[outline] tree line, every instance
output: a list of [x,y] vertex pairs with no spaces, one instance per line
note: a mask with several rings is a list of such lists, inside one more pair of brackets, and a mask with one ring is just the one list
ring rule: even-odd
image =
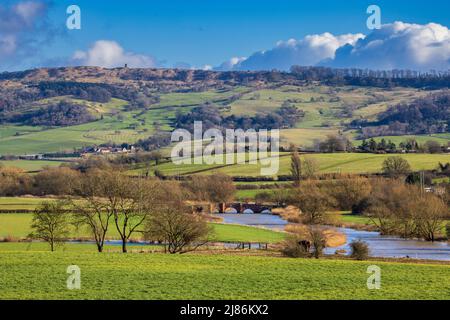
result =
[[367,120],[354,120],[349,126],[353,128],[360,128],[363,138],[376,136],[389,135],[422,134],[433,134],[450,132],[450,93],[446,91],[442,93],[429,95],[423,98],[417,99],[410,103],[406,104],[404,103],[389,107],[387,110],[378,115],[378,120],[371,122]]
[[301,211],[298,222],[309,224],[333,224],[333,217],[326,213],[332,210],[338,210],[351,211],[355,214],[366,215],[382,234],[396,234],[406,238],[418,237],[430,241],[436,240],[438,236],[443,234],[444,223],[450,216],[450,186],[446,184],[439,193],[428,192],[424,191],[425,177],[418,177],[412,172],[408,162],[400,157],[388,157],[383,164],[383,172],[389,177],[385,178],[371,178],[355,176],[337,180],[317,180],[307,174],[303,173],[305,164],[296,152],[291,155],[291,172],[294,183],[294,189],[281,190],[273,196],[280,201],[297,206]]
[[251,129],[259,130],[260,129],[269,129],[291,128],[304,117],[304,112],[298,109],[293,105],[289,103],[283,103],[282,107],[275,111],[262,114],[257,114],[254,116],[243,116],[235,115],[225,116],[220,113],[220,108],[213,104],[205,104],[199,107],[193,108],[189,113],[177,113],[176,118],[174,123],[176,128],[182,128],[193,132],[193,127],[194,121],[202,121],[203,131],[212,128],[234,128],[246,130]]
[[34,126],[68,126],[82,124],[96,120],[96,119],[85,105],[63,100],[57,103],[50,104],[44,107],[40,107],[27,112],[19,113],[10,113],[0,119],[0,123],[2,121],[14,123],[19,123]]
[[85,230],[95,242],[98,252],[103,252],[108,235],[112,229],[116,231],[122,243],[122,252],[126,253],[131,239],[137,237],[163,245],[166,253],[184,253],[196,249],[210,240],[212,231],[201,211],[188,205],[189,200],[216,202],[224,202],[229,201],[233,198],[235,190],[232,181],[225,176],[203,177],[194,177],[182,184],[176,181],[164,181],[157,179],[147,179],[143,177],[131,177],[119,170],[95,169],[79,176],[73,188],[73,193],[77,195],[60,198],[60,200],[43,202],[33,213],[32,228],[29,238],[42,240],[48,242],[52,251],[59,245],[64,244],[70,237],[71,230]]

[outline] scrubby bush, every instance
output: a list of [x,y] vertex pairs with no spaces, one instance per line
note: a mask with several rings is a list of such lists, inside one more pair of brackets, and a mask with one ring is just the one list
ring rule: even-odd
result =
[[370,182],[367,178],[361,177],[348,177],[350,178],[340,179],[333,181],[325,187],[328,194],[336,200],[336,207],[341,210],[350,210],[363,199],[369,196],[371,189]]
[[369,248],[367,243],[361,240],[354,240],[350,243],[351,251],[351,257],[357,260],[366,260],[369,256]]
[[284,256],[294,258],[307,257],[309,256],[309,252],[305,249],[305,247],[300,245],[299,242],[301,241],[299,237],[295,235],[290,235],[283,243],[283,245],[281,249],[281,252]]
[[309,181],[305,181],[302,185],[291,190],[290,196],[288,203],[295,206],[300,209],[302,213],[303,223],[308,224],[322,224],[326,223],[327,217],[326,213],[330,208],[333,200],[317,186],[315,182]]
[[46,168],[42,171],[35,175],[34,180],[34,193],[37,195],[72,195],[79,187],[80,180],[81,176],[79,172],[70,168],[66,167],[60,167],[56,168]]
[[0,168],[0,196],[18,196],[26,194],[30,192],[31,186],[31,177],[27,174],[21,169],[14,168],[10,168],[6,167],[7,168]]
[[369,197],[366,197],[362,199],[357,203],[352,206],[352,214],[360,215],[366,213],[369,208],[371,207],[372,203],[373,200]]
[[316,228],[311,228],[309,232],[310,234],[311,239],[311,243],[313,247],[313,254],[316,259],[323,255],[323,251],[326,247],[326,237],[322,229]]

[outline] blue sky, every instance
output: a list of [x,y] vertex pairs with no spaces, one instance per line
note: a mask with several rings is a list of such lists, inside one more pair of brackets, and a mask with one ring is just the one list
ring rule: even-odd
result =
[[[47,10],[48,24],[54,31],[52,38],[39,47],[34,56],[28,56],[7,65],[8,69],[20,69],[57,61],[62,61],[78,50],[87,51],[97,40],[108,40],[117,42],[126,51],[154,57],[160,66],[170,67],[178,63],[184,63],[197,67],[206,65],[217,66],[232,57],[248,57],[257,51],[271,49],[279,40],[301,39],[308,35],[329,32],[335,35],[355,33],[369,34],[366,24],[367,17],[366,10],[371,3],[381,7],[383,24],[399,21],[419,24],[436,23],[446,27],[450,26],[450,1],[445,0],[439,1],[379,1],[352,0],[340,1],[318,0],[311,1],[227,0],[129,0],[125,1],[111,0],[53,0]],[[66,7],[75,3],[81,8],[82,18],[82,30],[65,30]],[[25,1],[2,1],[4,7]],[[42,29],[29,31],[29,37],[35,31],[37,35]]]

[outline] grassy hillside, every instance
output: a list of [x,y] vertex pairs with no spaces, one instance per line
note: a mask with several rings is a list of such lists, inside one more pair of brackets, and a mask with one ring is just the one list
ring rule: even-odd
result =
[[[113,98],[109,103],[97,103],[66,96],[55,97],[34,102],[29,108],[21,111],[26,112],[30,108],[42,108],[49,104],[64,100],[86,105],[96,121],[80,125],[65,127],[53,127],[25,126],[14,124],[2,124],[0,131],[0,155],[10,154],[14,155],[21,154],[68,151],[85,146],[110,142],[117,143],[133,143],[140,139],[149,137],[156,130],[171,131],[176,112],[189,112],[192,108],[208,102],[216,104],[224,115],[251,115],[277,110],[286,102],[304,110],[305,116],[294,128],[281,130],[281,142],[285,145],[294,143],[300,146],[309,147],[316,141],[344,129],[344,125],[356,119],[375,119],[377,114],[386,110],[388,106],[402,102],[408,102],[425,95],[426,92],[414,89],[396,88],[388,90],[368,87],[332,87],[316,84],[305,86],[293,86],[283,85],[275,88],[248,86],[231,86],[224,89],[210,89],[198,92],[157,92],[160,101],[145,108],[133,110],[127,108],[129,101]],[[448,136],[432,138],[443,143],[450,141]],[[351,139],[355,138],[354,131],[343,132]],[[226,100],[233,96],[234,100]],[[346,110],[352,110],[349,114]]]
[[[363,262],[336,260],[294,259],[273,257],[230,255],[189,254],[181,255],[102,253],[86,252],[81,249],[71,252],[57,252],[51,253],[33,249],[27,250],[27,244],[0,244],[0,282],[2,286],[0,293],[0,299],[259,299],[448,299],[450,280],[450,265],[397,263],[374,261]],[[366,271],[368,266],[374,264],[380,266],[382,273],[382,282],[380,290],[368,290],[366,284],[368,275]],[[81,270],[81,290],[66,290],[67,266],[77,264]]]
[[64,96],[41,100],[36,103],[34,107],[40,107],[63,100],[67,100],[86,105],[97,120],[90,123],[66,127],[37,127],[7,124],[0,127],[0,155],[69,151],[80,147],[111,142],[118,143],[128,142],[133,143],[140,139],[148,138],[158,125],[158,130],[172,130],[171,124],[177,110],[189,111],[192,107],[208,102],[220,101],[242,91],[243,87],[237,87],[227,91],[214,90],[202,92],[173,93],[161,94],[160,102],[151,106],[150,108],[127,111],[128,101],[113,98],[109,103],[96,103]]

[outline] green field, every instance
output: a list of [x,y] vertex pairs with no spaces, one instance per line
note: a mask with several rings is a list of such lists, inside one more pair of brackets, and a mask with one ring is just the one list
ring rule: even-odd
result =
[[0,161],[0,166],[18,168],[23,170],[29,172],[39,171],[46,167],[56,167],[60,166],[63,162],[59,161],[31,160],[12,160],[10,161]]
[[46,201],[51,201],[55,199],[51,198],[29,197],[0,197],[0,210],[9,210],[7,211],[16,210],[28,210],[33,211],[41,202]]
[[285,239],[285,233],[275,231],[267,229],[245,226],[240,225],[220,224],[214,223],[213,226],[215,235],[213,237],[219,241],[236,242],[255,242],[274,243],[279,242]]
[[[261,228],[251,227],[236,225],[213,223],[211,223],[213,231],[211,237],[211,241],[238,242],[257,242],[274,243],[284,240],[285,234],[283,233]],[[27,236],[31,231],[30,224],[31,226],[32,215],[27,213],[22,213],[18,214],[0,214],[0,238],[11,237],[16,240],[27,237]],[[70,238],[89,238],[90,234],[87,229],[74,230],[70,234]],[[110,239],[120,239],[113,221],[111,221],[111,226],[107,238]],[[140,235],[135,233],[134,239],[140,239]]]
[[341,211],[343,212],[337,212],[333,214],[337,214],[339,221],[343,222],[344,223],[349,223],[363,225],[368,225],[372,224],[370,218],[366,217],[367,216],[356,215],[346,211]]
[[251,200],[255,199],[255,196],[261,193],[271,193],[276,189],[250,189],[246,190],[237,190],[236,194],[236,198],[239,200],[244,201],[247,199],[251,199]]
[[[331,154],[310,154],[301,156],[314,159],[318,165],[318,173],[372,173],[381,172],[383,161],[387,158],[394,155],[384,154],[350,153],[335,153]],[[201,174],[224,173],[233,176],[260,176],[261,168],[261,164],[253,165],[245,164],[225,165],[215,164],[211,165],[201,164],[197,165],[193,164],[187,165],[176,165],[171,162],[167,162],[158,166],[153,166],[151,170],[157,169],[166,175],[185,175],[198,173]],[[450,154],[401,154],[400,156],[408,161],[414,171],[423,170],[429,170],[437,168],[439,162],[445,163],[450,161]],[[289,175],[290,165],[290,155],[286,153],[282,153],[279,159],[280,166],[278,175]],[[142,169],[134,169],[134,173],[140,173]]]
[[[450,299],[450,265],[419,264],[373,261],[363,262],[340,260],[292,259],[288,258],[257,256],[245,256],[229,254],[186,254],[182,255],[105,253],[85,252],[81,250],[70,252],[55,252],[51,253],[32,249],[27,251],[27,244],[0,244],[0,299],[243,299],[248,300],[261,299]],[[375,264],[380,267],[382,272],[381,290],[368,290],[366,284],[368,275],[367,266]],[[78,265],[81,271],[81,290],[67,290],[66,283],[68,275],[66,271],[69,265]]]
[[[450,142],[450,134],[446,133],[441,134],[419,135],[390,136],[386,136],[376,137],[373,139],[378,142],[380,142],[383,138],[387,141],[391,141],[397,145],[410,139],[416,140],[419,145],[422,144],[426,143],[428,141],[435,141],[445,146]],[[357,142],[362,142],[362,140],[361,140]]]

